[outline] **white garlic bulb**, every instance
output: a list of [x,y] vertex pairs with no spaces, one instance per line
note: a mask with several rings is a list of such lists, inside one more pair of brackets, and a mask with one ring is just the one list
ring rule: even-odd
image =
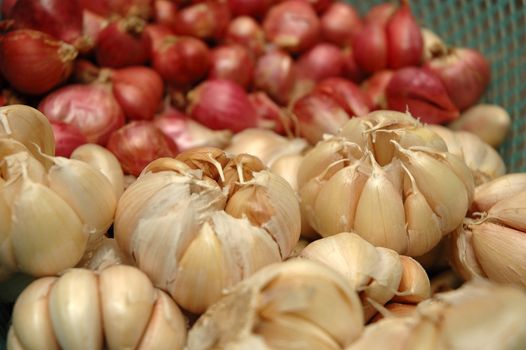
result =
[[162,158],[150,163],[136,181],[128,187],[118,202],[114,229],[115,237],[123,252],[140,268],[147,273],[156,286],[169,292],[180,306],[199,314],[222,296],[225,289],[249,276],[262,267],[287,258],[291,253],[300,235],[300,217],[298,200],[289,184],[283,179],[267,170],[257,158],[247,155],[239,155],[231,159],[221,150],[213,148],[202,148],[181,153],[176,159]]
[[412,256],[423,255],[439,243],[442,237],[458,227],[466,213],[472,199],[474,183],[471,173],[463,161],[447,151],[446,144],[438,135],[407,114],[391,111],[376,111],[364,117],[354,118],[344,125],[339,134],[326,138],[305,155],[298,173],[298,183],[302,206],[312,227],[324,237],[343,232],[353,231],[374,245],[392,249],[401,254]]

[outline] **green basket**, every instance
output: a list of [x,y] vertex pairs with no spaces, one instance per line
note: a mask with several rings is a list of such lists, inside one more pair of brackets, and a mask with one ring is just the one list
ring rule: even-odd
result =
[[[519,172],[526,171],[526,0],[412,0],[411,4],[412,10],[420,25],[427,27],[439,35],[448,45],[473,48],[480,50],[491,62],[492,73],[491,84],[483,97],[482,101],[500,105],[508,111],[512,119],[512,127],[504,143],[499,150],[507,166],[507,172]],[[354,5],[363,15],[374,4],[385,2],[380,0],[360,1],[346,1]]]
[[[512,126],[505,143],[500,147],[500,152],[504,159],[509,173],[526,171],[526,0],[415,0],[410,3],[420,25],[430,28],[444,39],[450,45],[477,48],[488,58],[492,65],[492,77],[491,84],[483,98],[484,102],[493,103],[503,106],[512,116]],[[5,348],[6,333],[8,329],[11,305],[0,304],[0,350]],[[361,1],[348,1],[363,14],[373,5],[385,2],[380,0]]]

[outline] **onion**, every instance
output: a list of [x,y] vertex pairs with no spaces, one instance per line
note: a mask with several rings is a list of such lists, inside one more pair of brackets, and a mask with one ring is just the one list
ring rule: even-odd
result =
[[253,105],[259,120],[260,120],[259,126],[262,128],[269,128],[282,135],[289,134],[292,132],[292,127],[290,119],[284,110],[279,107],[266,93],[259,91],[248,95]]
[[280,50],[274,50],[262,56],[257,60],[254,73],[254,87],[265,92],[276,101],[282,104],[286,104],[289,100],[292,89],[294,85],[295,79],[293,60],[291,56],[285,52]]
[[67,157],[69,158],[72,152],[78,147],[88,142],[85,136],[81,133],[79,129],[72,125],[57,121],[51,121],[55,142],[55,156]]
[[299,134],[313,145],[322,139],[324,134],[336,134],[340,127],[349,120],[349,116],[341,106],[330,96],[320,91],[316,91],[306,95],[294,103],[293,111],[298,121]]
[[330,6],[334,1],[335,0],[300,0],[310,4],[318,14],[323,14]]
[[214,79],[203,82],[195,89],[189,93],[190,104],[188,108],[188,114],[193,118],[209,128],[215,130],[228,129],[234,132],[238,132],[247,128],[255,127],[259,124],[257,114],[244,89],[233,81],[221,79]]
[[375,73],[361,85],[362,89],[372,102],[375,109],[387,109],[386,90],[389,83],[393,75],[393,71],[389,70],[383,70]]
[[79,0],[83,8],[91,11],[103,17],[107,18],[115,16],[138,16],[145,19],[149,18],[152,12],[152,4],[153,0]]
[[21,92],[28,94],[37,95],[47,92],[67,79],[73,71],[73,62],[77,55],[77,51],[73,46],[57,40],[46,34],[41,32],[27,29],[22,29],[9,32],[0,39],[0,68],[5,79],[9,82],[12,87]]
[[396,10],[396,6],[390,2],[386,2],[374,6],[368,11],[364,19],[364,23],[375,23],[382,26],[387,24],[387,23]]
[[154,19],[155,23],[165,25],[172,28],[177,20],[177,5],[173,1],[167,0],[155,0],[153,8],[154,12]]
[[461,111],[472,106],[478,101],[484,92],[488,85],[490,80],[490,66],[488,62],[482,54],[474,49],[462,48],[457,48],[449,51],[447,55],[432,59],[424,65],[431,70],[440,78],[453,102]]
[[415,66],[420,64],[422,58],[423,46],[423,41],[421,31],[413,16],[407,0],[402,0],[402,3],[390,18],[386,27],[386,32],[388,47],[387,62],[388,68],[396,69],[408,66]]
[[162,132],[173,140],[181,152],[198,147],[214,147],[223,148],[227,146],[232,136],[231,132],[227,130],[216,131],[208,128],[175,109],[171,108],[167,108],[163,113],[155,117],[153,121],[156,127],[158,127]]
[[223,37],[230,21],[230,11],[227,2],[211,1],[191,5],[183,8],[178,12],[174,28],[177,35],[186,35],[195,37],[209,41],[217,41]]
[[267,11],[277,0],[228,0],[230,10],[234,16],[249,16],[253,17],[258,18],[262,17]]
[[83,20],[83,27],[82,31],[85,38],[90,42],[95,43],[96,39],[101,31],[103,30],[107,23],[107,22],[104,18],[97,14],[88,10],[83,10],[82,14]]
[[352,44],[352,47],[355,60],[359,67],[364,70],[371,73],[387,68],[388,50],[387,39],[384,26],[374,22],[365,24],[363,28],[355,37]]
[[342,74],[344,63],[344,58],[341,49],[336,45],[328,43],[319,43],[301,56],[297,62],[296,68],[297,70],[297,78],[302,79],[307,79],[315,81],[319,81],[326,78],[339,76]]
[[185,37],[167,36],[160,45],[153,49],[152,58],[152,66],[161,76],[166,82],[182,86],[188,86],[197,82],[206,76],[209,68],[209,51],[204,42],[196,38],[190,37]]
[[438,124],[451,121],[459,117],[459,111],[448,95],[445,87],[437,76],[429,70],[415,67],[407,67],[402,69],[395,71],[386,89],[386,96],[389,109],[405,112],[407,109],[415,118],[419,118],[426,123]]
[[150,48],[151,44],[148,36],[143,33],[145,22],[138,17],[128,17],[112,22],[99,33],[96,41],[95,54],[97,62],[102,66],[116,68],[134,65],[141,65],[147,62],[150,56]]
[[342,2],[337,2],[332,4],[320,18],[322,38],[326,41],[330,42],[343,47],[344,46],[351,45],[354,37],[362,28],[362,22],[357,11],[356,11],[352,5]]
[[91,83],[100,78],[101,72],[105,69],[102,69],[91,62],[85,59],[77,59],[74,63],[74,67],[72,75],[72,80],[78,83],[86,84]]
[[133,120],[147,120],[153,118],[161,102],[164,92],[162,79],[157,72],[148,67],[137,66],[115,70],[112,74],[112,78],[113,94],[121,107],[126,117]]
[[255,58],[264,52],[265,43],[265,39],[263,30],[257,22],[253,18],[246,16],[241,16],[233,19],[228,26],[225,38],[225,43],[235,43],[246,47]]
[[351,80],[356,83],[360,83],[367,78],[368,74],[366,71],[359,67],[356,61],[352,46],[346,46],[342,51],[344,65],[343,63],[343,69],[342,76]]
[[111,133],[123,125],[125,120],[122,110],[113,95],[109,86],[96,84],[84,85],[77,84],[66,86],[55,91],[45,97],[40,103],[38,108],[46,117],[52,121],[60,121],[77,127],[90,143],[96,143],[105,145]]
[[82,45],[83,18],[82,9],[78,0],[70,0],[66,1],[60,0],[18,0],[11,10],[10,16],[15,22],[15,28],[23,29],[24,28],[36,30],[49,34],[59,40],[72,44]]
[[163,157],[174,157],[178,152],[177,147],[173,141],[160,130],[151,121],[133,121],[112,133],[107,144],[107,148],[116,156],[125,172],[134,176],[138,176],[147,164],[156,159]]
[[315,91],[323,92],[333,98],[345,111],[350,116],[363,116],[369,113],[373,108],[373,104],[369,97],[361,91],[359,87],[349,80],[338,77],[326,79],[318,83],[315,88]]
[[1,4],[1,10],[2,18],[6,19],[11,17],[11,10],[18,0],[3,0]]
[[298,0],[289,0],[272,7],[268,12],[263,21],[263,28],[267,39],[279,47],[293,53],[299,53],[307,50],[313,46],[318,42],[320,34],[320,23],[316,13],[310,5],[306,2]]
[[144,29],[144,33],[148,36],[151,46],[151,55],[153,60],[153,53],[159,49],[164,44],[164,40],[169,36],[175,36],[174,30],[169,26],[165,24],[155,24],[151,23],[146,25]]
[[254,68],[254,64],[249,52],[243,46],[237,45],[224,45],[212,49],[210,53],[210,60],[211,66],[208,75],[208,79],[228,79],[233,81],[246,88],[248,87],[252,80]]

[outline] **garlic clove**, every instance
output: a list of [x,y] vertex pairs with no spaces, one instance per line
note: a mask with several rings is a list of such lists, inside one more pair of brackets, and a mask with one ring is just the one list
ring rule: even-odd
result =
[[0,281],[7,279],[9,276],[17,270],[15,258],[10,235],[11,233],[12,221],[11,210],[5,199],[4,199],[2,194],[4,185],[0,181],[0,223],[1,221],[0,230]]
[[170,292],[176,301],[192,312],[197,313],[201,313],[205,311],[208,306],[221,298],[224,289],[233,284],[229,277],[228,266],[223,252],[221,248],[221,244],[216,235],[213,228],[209,223],[205,222],[193,240],[185,251],[179,262],[177,274],[175,282]]
[[371,299],[375,302],[383,305],[393,298],[400,284],[401,278],[402,278],[403,268],[399,255],[393,250],[381,247],[377,247],[377,250],[379,259],[374,266],[374,269],[371,276],[372,280],[367,286],[363,287],[364,294],[361,298],[365,298],[364,303],[363,302],[365,319],[368,320],[378,311],[367,299]]
[[98,280],[95,274],[88,270],[80,269],[70,269],[56,281],[52,287],[49,294],[49,310],[51,323],[58,342],[63,349],[88,349],[97,350],[102,348],[103,344],[103,336],[101,322],[101,309],[99,303],[99,299]]
[[330,335],[324,332],[308,321],[299,316],[283,314],[272,319],[272,321],[265,321],[265,319],[258,323],[255,332],[262,337],[271,349],[289,349],[293,348],[297,349],[314,350],[338,350],[342,348]]
[[182,313],[173,300],[165,293],[157,289],[157,297],[148,326],[137,349],[142,350],[156,349],[157,350],[182,350],[185,344],[186,338],[186,322]]
[[409,173],[406,174],[411,184],[409,192],[406,196],[404,202],[405,218],[407,225],[407,231],[408,247],[405,253],[410,256],[419,256],[429,251],[440,242],[443,235],[441,230],[439,217],[433,211],[429,205],[423,194],[419,191],[413,176]]
[[360,118],[352,118],[343,125],[339,133],[339,135],[343,137],[347,140],[357,145],[362,149],[371,148],[372,144],[369,135],[368,130],[371,127]]
[[296,155],[289,155],[283,156],[276,160],[270,167],[271,172],[280,176],[287,181],[294,191],[298,191],[298,185],[297,180],[299,168],[304,157],[302,154],[298,154]]
[[405,214],[401,195],[399,191],[388,179],[383,169],[374,163],[372,173],[364,186],[357,204],[354,222],[354,228],[355,232],[375,246],[380,246],[389,248],[401,253],[407,249],[407,234],[405,226]]
[[526,222],[525,218],[526,212],[526,190],[511,197],[502,200],[498,202],[488,210],[487,214],[489,219],[496,219],[500,223],[520,231],[526,231]]
[[316,214],[316,220],[313,222],[315,230],[323,236],[328,236],[340,232],[351,231],[353,227],[357,205],[361,194],[368,177],[361,168],[359,162],[344,168],[335,173],[324,185],[319,192],[314,207]]
[[90,240],[94,239],[107,231],[112,224],[117,202],[112,186],[108,179],[100,172],[85,162],[77,160],[58,157],[54,157],[54,164],[48,171],[49,188],[51,189],[69,204],[79,217],[84,225],[83,229],[90,235]]
[[478,260],[473,247],[473,234],[470,228],[464,224],[459,227],[447,237],[448,247],[449,248],[448,255],[449,262],[456,272],[465,280],[469,280],[477,276],[486,277],[486,276]]
[[465,185],[446,163],[440,160],[440,157],[435,157],[427,152],[423,151],[402,150],[398,148],[401,153],[401,159],[405,166],[414,177],[418,188],[425,197],[433,210],[441,219],[441,228],[443,233],[447,233],[452,231],[459,226],[467,211],[469,204],[469,197]]
[[94,271],[101,271],[107,267],[118,264],[131,264],[131,262],[127,259],[119,248],[115,240],[116,239],[109,238],[105,236],[101,236],[99,241],[92,251],[87,251],[77,266],[78,267],[82,267]]
[[124,190],[124,174],[118,159],[108,150],[106,148],[96,144],[85,144],[76,148],[71,154],[70,158],[86,162],[93,167],[101,172],[108,179],[112,186],[116,199],[120,198]]
[[32,107],[24,105],[10,105],[8,106],[0,107],[0,138],[9,138],[17,140],[26,146],[31,152],[36,159],[38,159],[47,169],[52,163],[43,155],[54,156],[55,148],[55,142],[52,128],[46,116],[36,109]]
[[403,317],[399,318],[395,317],[387,317],[364,328],[364,331],[360,337],[348,347],[344,350],[364,350],[379,349],[402,350],[407,350],[405,342],[411,331],[411,328],[415,322],[411,317]]
[[11,238],[18,268],[25,273],[38,276],[54,274],[74,265],[79,261],[85,250],[88,239],[88,234],[82,230],[83,226],[78,216],[67,203],[50,189],[23,176],[21,180],[21,189],[18,196],[12,205],[12,225]]
[[430,282],[426,272],[422,266],[417,261],[410,257],[401,255],[400,258],[403,268],[402,277],[398,289],[399,294],[395,295],[392,301],[404,303],[418,303],[430,297],[431,294],[430,289]]
[[492,206],[504,199],[514,196],[518,193],[526,191],[526,173],[512,173],[497,178],[487,183],[482,184],[475,189],[473,206],[473,210],[482,212],[489,211]]
[[102,311],[103,328],[107,345],[109,349],[132,349],[137,347],[151,316],[156,296],[155,289],[145,274],[135,268],[124,265],[114,265],[102,271],[99,276],[99,289]]
[[389,318],[396,317],[401,317],[412,316],[416,309],[417,305],[413,304],[409,304],[393,302],[390,302],[383,307],[386,309],[381,312],[383,313],[378,313],[371,319],[370,323],[376,322],[384,318],[389,317]]
[[487,222],[477,225],[469,225],[472,232],[472,242],[475,255],[482,269],[489,279],[502,283],[511,283],[526,286],[526,265],[524,262],[524,253],[526,250],[526,233],[488,222]]
[[27,287],[17,300],[13,309],[11,330],[23,349],[36,349],[49,350],[54,349],[58,350],[60,348],[54,335],[52,325],[49,321],[48,294],[50,289],[57,279],[56,277],[45,277],[34,281]]
[[469,169],[469,164],[466,164],[462,158],[450,153],[446,153],[444,158],[451,169],[464,184],[466,188],[468,196],[468,202],[472,203],[474,195],[474,191],[475,187],[478,183],[476,183],[476,172],[474,173]]
[[7,336],[7,340],[6,345],[7,349],[12,350],[24,350],[24,348],[21,343],[12,327],[10,327]]
[[11,179],[16,179],[24,170],[32,180],[39,183],[45,184],[47,183],[46,174],[46,170],[42,164],[37,159],[32,156],[27,148],[17,141],[6,139],[0,139],[0,149],[12,148],[12,146],[17,149],[12,149],[5,153],[4,155],[0,154],[0,158],[2,161],[0,164],[0,176],[4,178],[7,182]]

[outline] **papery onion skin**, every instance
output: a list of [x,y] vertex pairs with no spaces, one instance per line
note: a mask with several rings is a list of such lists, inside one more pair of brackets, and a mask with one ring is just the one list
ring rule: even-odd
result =
[[15,4],[11,9],[10,16],[15,22],[15,28],[21,29],[24,28],[36,30],[46,33],[60,40],[73,44],[82,34],[82,26],[83,20],[82,13],[82,9],[78,1],[74,0],[62,1],[64,0],[17,0]]
[[174,25],[174,29],[177,35],[182,35],[195,37],[207,41],[217,41],[223,38],[231,18],[230,10],[226,2],[214,1],[206,1],[201,3],[197,3],[183,8],[179,10],[176,21]]
[[107,144],[107,148],[116,156],[125,172],[134,176],[138,176],[147,164],[158,158],[165,157],[174,157],[178,151],[176,144],[150,121],[133,121],[112,133]]
[[264,92],[259,91],[248,95],[252,103],[260,121],[260,126],[263,128],[269,128],[269,127],[277,133],[285,135],[293,131],[290,118],[286,112],[282,109]]
[[187,36],[166,36],[163,41],[154,51],[152,55],[152,66],[161,76],[165,82],[181,86],[189,86],[195,84],[205,77],[208,71],[210,63],[209,50],[205,43],[199,39]]
[[111,23],[100,31],[96,40],[95,54],[97,62],[102,66],[116,68],[128,66],[145,64],[150,58],[150,51],[151,43],[149,37],[143,33],[145,22],[137,17],[129,17]]
[[296,77],[300,79],[307,79],[315,81],[319,81],[327,78],[340,76],[342,74],[344,63],[344,59],[343,54],[339,47],[333,44],[327,43],[319,43],[308,51],[301,55],[296,64]]
[[163,82],[159,74],[154,70],[148,67],[138,66],[128,67],[116,70],[112,74],[112,83],[114,96],[119,103],[126,117],[133,120],[149,120],[153,118],[160,105],[163,96],[164,88]]
[[267,40],[271,42],[279,47],[292,53],[299,53],[307,50],[318,42],[320,35],[320,23],[317,15],[310,4],[297,0],[289,0],[272,7],[265,16],[263,23],[263,27]]
[[273,50],[260,57],[259,58],[256,63],[254,74],[254,87],[265,92],[276,101],[282,104],[286,104],[289,100],[295,80],[294,66],[294,62],[291,56],[283,50]]
[[252,81],[254,67],[254,63],[249,51],[242,46],[238,45],[220,45],[211,50],[210,55],[210,60],[211,66],[208,75],[208,79],[229,79],[237,83],[245,88],[249,86]]
[[387,109],[386,90],[389,83],[393,75],[393,70],[383,70],[375,73],[361,84],[362,90],[368,95],[370,99],[373,103],[373,109]]
[[113,95],[110,87],[96,84],[87,85],[76,84],[66,86],[53,92],[45,97],[39,104],[38,109],[45,114],[48,119],[55,121],[61,121],[73,125],[78,128],[90,143],[106,144],[110,134],[115,130],[124,125],[125,120],[123,112]]
[[216,130],[228,129],[234,132],[238,132],[247,128],[256,127],[258,124],[257,114],[244,89],[239,85],[232,81],[223,79],[206,80],[189,94],[190,104],[186,112],[193,118],[209,128]]
[[51,121],[51,125],[53,129],[53,132],[55,140],[55,156],[67,157],[69,158],[72,152],[78,147],[88,142],[86,138],[80,131],[80,130],[73,125],[61,122]]
[[27,29],[22,29],[10,32],[4,35],[0,41],[0,69],[4,77],[10,84],[14,88],[20,92],[33,95],[37,95],[45,93],[65,81],[71,75],[73,68],[73,61],[77,56],[77,52],[73,46],[57,40],[46,34],[41,32]]

